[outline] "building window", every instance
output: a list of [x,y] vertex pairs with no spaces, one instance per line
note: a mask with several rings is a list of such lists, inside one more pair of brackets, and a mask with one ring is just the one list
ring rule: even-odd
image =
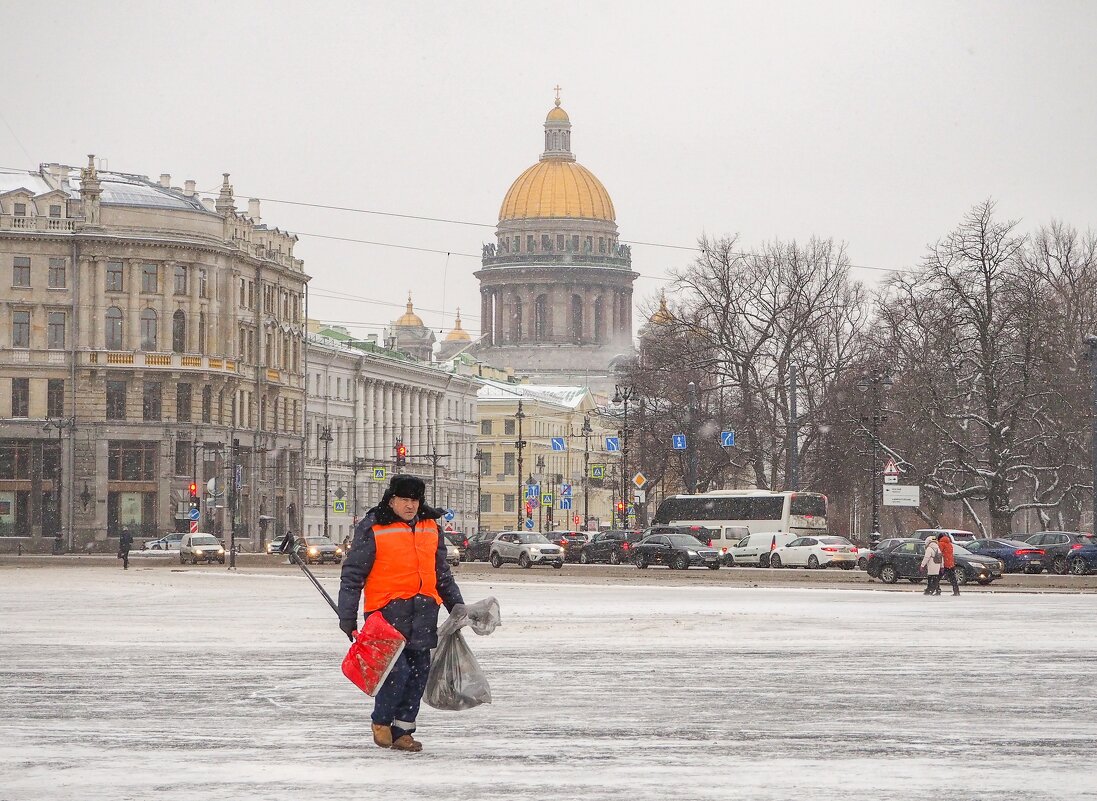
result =
[[158,267],[154,264],[143,264],[141,278],[141,292],[146,293],[156,293],[158,290]]
[[198,271],[199,293],[199,297],[204,298],[208,298],[207,273],[206,268],[199,268]]
[[480,475],[485,476],[490,475],[492,471],[492,454],[488,452],[482,452],[480,460]]
[[207,337],[206,314],[205,312],[199,312],[199,325],[198,329],[199,345],[199,353],[205,353],[207,348]]
[[480,513],[491,513],[491,494],[480,494]]
[[212,422],[212,388],[208,385],[204,385],[202,393],[202,409],[201,414],[203,423],[208,423]]
[[114,291],[119,292],[124,291],[123,264],[121,261],[108,261],[106,271],[106,291]]
[[64,288],[67,286],[66,265],[66,260],[63,258],[49,258],[48,286],[51,288]]
[[116,307],[111,307],[106,310],[105,331],[105,335],[106,347],[112,349],[121,349],[123,346],[123,316],[121,310]]
[[141,312],[140,323],[141,349],[147,351],[153,351],[157,350],[158,342],[158,320],[156,312],[152,309],[146,308]]
[[516,432],[516,422],[515,418],[509,417],[504,419],[504,435],[514,435]]
[[190,383],[178,383],[177,388],[176,411],[176,417],[179,422],[191,422],[191,416],[192,390]]
[[541,248],[543,252],[549,252],[552,250],[551,239],[548,234],[542,234],[541,239]]
[[184,265],[176,265],[174,269],[174,295],[185,295],[187,292],[187,267]]
[[172,350],[176,353],[184,353],[186,345],[186,318],[185,313],[181,310],[176,310],[173,315],[172,326]]
[[64,417],[64,385],[65,383],[63,379],[48,379],[47,384],[47,417],[56,418]]
[[162,419],[162,386],[160,382],[152,381],[145,381],[143,385],[143,395],[142,416],[144,421],[158,421]]
[[492,421],[489,419],[481,420],[481,435],[492,435]]
[[21,217],[26,217],[27,207],[26,203],[17,202],[13,204],[13,212],[14,216]]
[[111,420],[126,420],[126,407],[127,385],[126,381],[122,380],[108,380],[106,383],[106,419]]
[[515,475],[515,454],[507,451],[504,455],[504,474],[509,475]]
[[62,214],[62,206],[59,204],[51,204],[49,207],[49,217],[57,219],[61,218]]
[[63,350],[66,346],[66,314],[63,312],[49,312],[48,316],[47,339],[47,348],[53,350]]
[[515,494],[506,494],[504,497],[504,512],[516,512],[515,498]]
[[31,261],[29,257],[17,256],[13,259],[12,282],[12,287],[31,287],[31,282],[30,270],[31,268]]
[[112,481],[151,481],[157,478],[158,442],[130,441],[108,441],[108,479]]
[[12,378],[11,401],[11,406],[12,410],[11,414],[13,418],[25,418],[29,416],[29,378]]
[[14,311],[12,314],[12,348],[30,348],[30,311]]
[[605,251],[605,237],[599,237],[599,253],[604,255]]
[[184,476],[190,474],[189,458],[192,450],[191,440],[176,440],[174,458],[174,474],[177,476]]

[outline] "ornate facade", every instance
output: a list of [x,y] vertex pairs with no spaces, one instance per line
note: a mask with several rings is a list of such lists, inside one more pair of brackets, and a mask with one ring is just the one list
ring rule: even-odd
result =
[[[189,484],[200,485],[201,529],[227,537],[233,524],[244,547],[258,547],[277,531],[299,527],[304,410],[303,299],[307,277],[293,251],[296,237],[261,224],[256,200],[245,214],[237,211],[227,173],[217,200],[200,200],[190,180],[180,190],[165,173],[157,183],[142,176],[97,171],[92,158],[84,170],[51,163],[34,172],[0,175],[0,473],[0,536],[39,539],[60,534],[67,548],[107,547],[104,541],[128,525],[139,538],[188,528]],[[235,504],[228,504],[230,476],[239,488]],[[213,478],[213,497],[204,491]]]
[[571,122],[557,100],[544,122],[545,145],[539,161],[514,180],[501,205],[495,241],[484,246],[481,270],[475,274],[481,283],[481,340],[476,350],[479,357],[499,367],[508,367],[541,383],[587,386],[602,389],[612,386],[612,361],[632,352],[632,285],[638,274],[632,271],[629,246],[619,243],[613,202],[601,182],[576,160],[571,150]]

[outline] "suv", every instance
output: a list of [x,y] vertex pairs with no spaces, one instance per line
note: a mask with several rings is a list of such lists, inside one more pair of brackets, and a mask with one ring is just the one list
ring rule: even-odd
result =
[[465,543],[463,558],[466,562],[484,561],[488,561],[490,554],[490,545],[499,534],[498,532],[479,532],[468,537]]
[[489,561],[494,568],[500,568],[504,562],[516,562],[521,568],[530,568],[534,564],[551,564],[555,570],[562,568],[564,561],[564,550],[551,542],[539,532],[506,531],[491,542]]
[[330,561],[336,564],[340,564],[343,557],[343,550],[327,537],[321,536],[309,536],[296,540],[294,546],[295,552],[299,558],[307,564],[321,564],[326,561]]
[[225,563],[225,549],[217,538],[211,534],[198,532],[183,535],[179,545],[179,556],[180,564],[185,564],[189,561],[197,566],[199,561]]
[[1025,542],[1044,550],[1050,573],[1065,574],[1072,568],[1071,559],[1075,552],[1093,544],[1095,540],[1093,535],[1074,532],[1047,531],[1029,536]]
[[610,530],[594,534],[590,541],[581,547],[579,555],[579,561],[584,564],[604,562],[615,565],[628,563],[631,548],[643,538],[642,532],[626,530]]

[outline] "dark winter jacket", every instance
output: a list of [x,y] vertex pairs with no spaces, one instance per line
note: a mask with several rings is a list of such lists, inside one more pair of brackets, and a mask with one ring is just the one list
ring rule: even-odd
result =
[[133,543],[133,538],[131,533],[127,530],[123,530],[120,535],[119,542],[119,553],[131,551]]
[[[358,621],[358,611],[364,588],[375,562],[376,546],[373,530],[375,525],[387,526],[401,523],[384,498],[382,503],[370,510],[357,525],[351,547],[343,562],[338,604],[340,620]],[[408,598],[398,598],[389,602],[380,610],[387,621],[405,637],[409,649],[429,649],[437,646],[437,626],[439,607],[436,601],[427,595],[418,594]],[[418,516],[410,523],[402,523],[411,529],[420,521],[431,521],[438,532],[438,546],[435,556],[437,591],[448,611],[464,601],[446,560],[446,543],[437,521],[442,512],[421,504]]]

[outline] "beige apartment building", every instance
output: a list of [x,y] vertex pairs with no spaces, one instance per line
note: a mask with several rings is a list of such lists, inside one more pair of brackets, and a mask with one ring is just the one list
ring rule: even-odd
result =
[[140,540],[189,527],[190,484],[198,485],[200,530],[236,537],[243,547],[256,547],[282,529],[300,530],[305,400],[303,347],[306,281],[302,261],[292,256],[296,237],[261,223],[257,200],[244,213],[237,211],[227,173],[217,198],[201,199],[190,179],[179,189],[165,173],[157,182],[138,175],[99,171],[92,157],[84,169],[49,163],[32,172],[0,172],[0,549],[50,546],[57,535],[65,548],[103,548],[127,525]]

